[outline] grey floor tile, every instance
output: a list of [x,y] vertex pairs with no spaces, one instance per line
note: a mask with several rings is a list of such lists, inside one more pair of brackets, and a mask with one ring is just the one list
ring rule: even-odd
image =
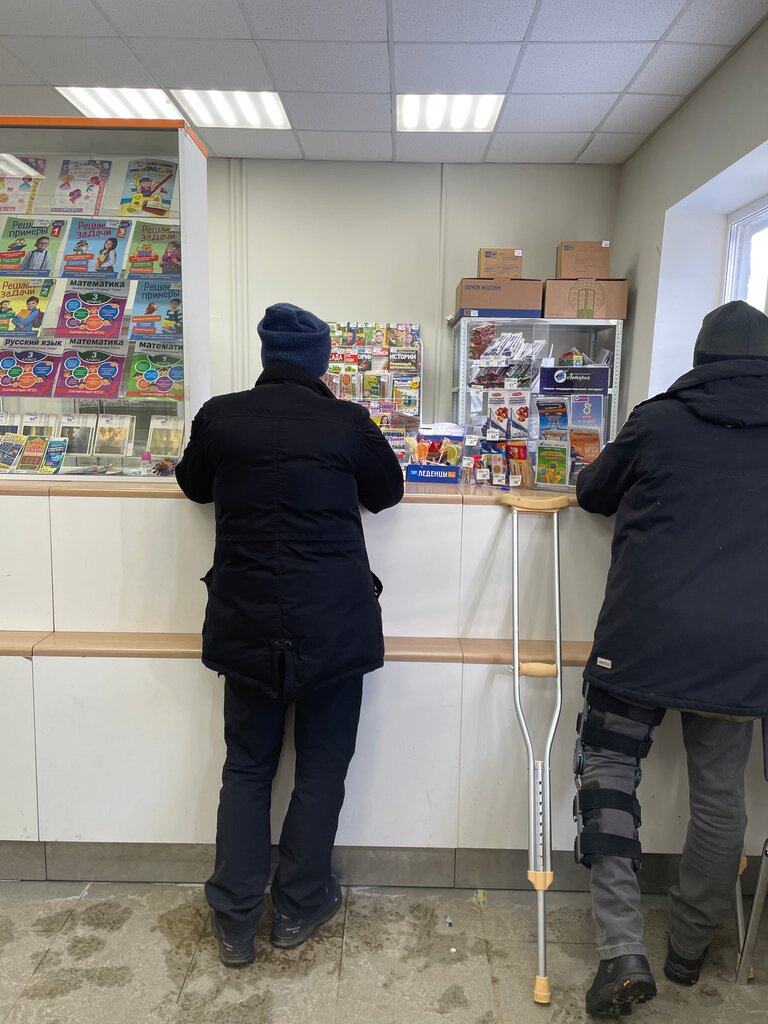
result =
[[235,970],[224,967],[219,961],[216,942],[208,923],[181,994],[168,1019],[169,1024],[334,1024],[344,930],[344,909],[304,945],[294,950],[276,950],[268,943],[272,909],[268,899],[256,938],[256,962],[251,966]]
[[388,895],[352,890],[349,897],[336,1024],[425,1024],[443,1019],[460,1024],[493,1024],[494,1003],[479,907],[474,898],[458,897],[449,891],[438,895]]
[[5,1020],[24,987],[30,980],[68,918],[73,912],[84,889],[83,883],[22,882],[0,882],[0,1021]]
[[[208,915],[201,889],[168,885],[142,886],[91,885],[56,934],[54,941],[32,978],[27,982],[7,1019],[7,1024],[51,1024],[65,1021],[80,1024],[159,1024],[165,1021],[181,989]],[[51,908],[39,917],[38,927],[55,928],[58,910]]]
[[[537,937],[536,908],[536,894],[532,889],[528,892],[494,890],[479,894],[485,937],[490,940],[535,942]],[[550,892],[547,896],[547,932],[549,941],[586,943],[594,940],[594,926],[591,914],[591,902],[588,894]]]
[[594,945],[585,943],[548,943],[548,974],[552,991],[552,1005],[547,1011],[533,1002],[532,995],[537,968],[537,951],[535,943],[508,941],[488,941],[488,952],[499,1024],[540,1024],[545,1013],[550,1024],[584,1024],[588,1019],[584,1012],[584,993],[590,983],[596,968],[596,957]]

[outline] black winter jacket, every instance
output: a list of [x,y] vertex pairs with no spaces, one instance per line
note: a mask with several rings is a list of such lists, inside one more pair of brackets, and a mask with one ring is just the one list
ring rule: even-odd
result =
[[585,672],[585,680],[631,701],[731,715],[768,716],[768,360],[740,359],[705,364],[685,375],[665,393],[637,407],[618,436],[578,478],[577,499],[585,510],[616,517],[611,566],[592,653]]
[[208,602],[203,631],[203,664],[228,677],[292,701],[315,687],[374,670],[382,666],[384,653],[378,580],[370,573],[359,509],[360,504],[375,513],[398,503],[403,495],[402,471],[388,443],[363,407],[337,400],[319,379],[290,364],[270,364],[252,390],[213,398],[200,409],[193,422],[189,442],[176,471],[177,481],[188,498],[200,503],[215,502],[216,542],[213,567],[204,579],[208,587]]

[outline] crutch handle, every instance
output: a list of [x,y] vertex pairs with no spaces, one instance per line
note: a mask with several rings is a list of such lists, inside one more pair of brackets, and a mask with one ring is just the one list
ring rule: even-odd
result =
[[501,496],[501,503],[514,509],[520,513],[537,514],[554,514],[565,508],[569,507],[572,503],[570,496],[565,494],[539,495],[524,494],[513,492]]
[[521,662],[519,668],[519,672],[521,676],[533,678],[558,678],[557,665],[553,663],[539,662]]

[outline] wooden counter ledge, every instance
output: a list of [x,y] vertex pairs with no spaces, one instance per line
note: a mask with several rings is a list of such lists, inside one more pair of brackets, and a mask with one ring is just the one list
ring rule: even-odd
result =
[[35,646],[50,635],[50,631],[0,631],[0,656],[31,657]]
[[[513,648],[512,640],[505,640],[478,638],[461,638],[460,643],[462,648],[464,664],[512,664]],[[585,667],[592,648],[592,641],[564,641],[562,650],[564,667]],[[521,661],[546,662],[554,660],[554,644],[546,641],[521,640],[520,647]]]

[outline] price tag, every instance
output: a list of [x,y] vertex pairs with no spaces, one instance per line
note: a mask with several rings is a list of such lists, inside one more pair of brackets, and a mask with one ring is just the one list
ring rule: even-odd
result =
[[467,435],[465,441],[466,445],[469,447],[476,447],[478,443],[478,436],[474,435]]
[[503,473],[499,474],[493,474],[493,482],[494,486],[504,486],[506,483],[506,475]]
[[488,428],[486,436],[488,441],[496,441],[500,439],[501,435],[499,430],[495,428]]
[[486,469],[478,469],[475,474],[477,482],[482,482],[490,480],[490,470]]
[[522,477],[518,475],[516,476],[510,476],[509,483],[509,487],[520,487],[522,482]]
[[463,457],[462,462],[463,467],[468,468],[474,468],[474,458],[470,456],[468,457]]
[[470,387],[470,391],[473,395],[482,396],[483,392],[483,388],[480,386],[476,386],[474,385]]

